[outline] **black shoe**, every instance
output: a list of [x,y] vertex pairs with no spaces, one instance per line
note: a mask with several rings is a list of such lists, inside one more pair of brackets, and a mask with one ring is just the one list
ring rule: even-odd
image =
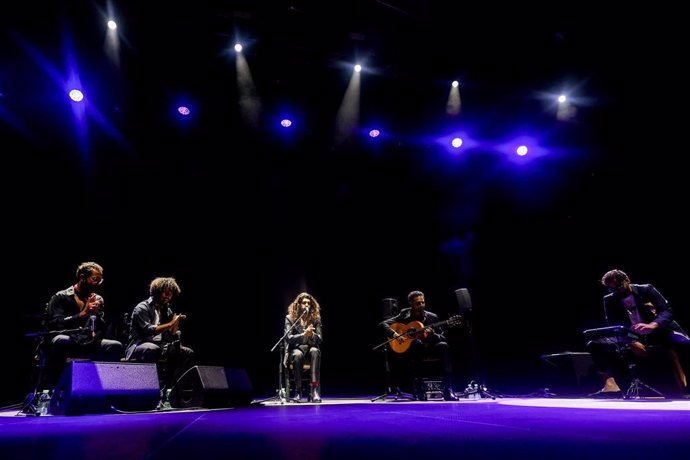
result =
[[444,391],[443,398],[446,401],[458,401],[459,397],[454,393],[452,389],[447,389],[449,390]]

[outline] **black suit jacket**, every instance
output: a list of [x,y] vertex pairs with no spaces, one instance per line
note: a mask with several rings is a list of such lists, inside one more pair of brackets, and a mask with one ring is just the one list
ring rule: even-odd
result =
[[[412,309],[409,307],[400,311],[398,315],[387,319],[378,324],[383,328],[388,338],[392,338],[395,332],[390,326],[394,323],[398,323],[407,324],[412,321],[420,321],[425,326],[429,326],[440,322],[438,315],[425,309],[421,317],[414,317],[412,314]],[[433,334],[429,334],[426,341],[432,343],[446,341],[443,328],[442,326],[435,326]]]
[[[648,341],[662,340],[675,331],[687,335],[681,326],[675,321],[672,308],[668,302],[654,286],[650,284],[630,284],[633,296],[643,322],[648,323],[653,321],[659,324],[660,327],[652,333],[644,337]],[[603,302],[606,321],[609,326],[614,325],[632,325],[630,319],[629,315],[622,301],[623,297],[615,293],[610,293],[603,298]],[[652,309],[644,306],[645,303],[650,303],[655,307]]]

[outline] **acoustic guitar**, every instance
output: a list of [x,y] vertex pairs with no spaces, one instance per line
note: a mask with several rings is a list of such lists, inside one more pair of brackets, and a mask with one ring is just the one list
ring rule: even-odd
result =
[[463,323],[463,318],[459,315],[455,315],[447,320],[438,322],[427,326],[418,321],[412,321],[406,324],[398,323],[393,323],[389,326],[401,336],[394,339],[389,342],[392,349],[398,353],[403,353],[408,350],[412,342],[416,339],[422,339],[427,336],[431,328],[439,326],[446,326],[452,327]]

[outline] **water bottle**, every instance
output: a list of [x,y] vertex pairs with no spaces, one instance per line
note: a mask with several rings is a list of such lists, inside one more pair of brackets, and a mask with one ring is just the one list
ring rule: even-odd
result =
[[49,411],[49,408],[51,396],[49,390],[44,390],[39,396],[37,406],[37,415],[47,415]]
[[481,394],[479,392],[479,386],[477,382],[473,381],[471,381],[465,390],[465,394],[468,400],[469,399],[479,399],[481,398]]

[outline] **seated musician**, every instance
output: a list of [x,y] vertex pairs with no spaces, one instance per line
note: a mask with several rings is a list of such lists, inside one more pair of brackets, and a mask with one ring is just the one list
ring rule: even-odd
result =
[[687,334],[675,320],[671,306],[658,290],[652,284],[632,284],[627,274],[620,270],[614,268],[603,275],[601,282],[608,290],[608,294],[603,297],[605,319],[608,326],[621,325],[628,327],[631,334],[615,337],[604,337],[589,341],[586,347],[591,354],[595,366],[605,383],[601,390],[591,395],[595,397],[618,397],[623,395],[615,379],[616,369],[620,368],[623,360],[648,356],[648,346],[659,345],[674,349],[685,355],[690,347],[690,339]]
[[426,400],[422,385],[420,373],[420,364],[423,357],[431,356],[440,358],[443,369],[443,385],[444,391],[443,396],[445,401],[457,401],[458,397],[454,394],[451,383],[452,365],[449,346],[444,335],[442,327],[433,327],[421,328],[421,332],[410,335],[409,332],[416,332],[419,327],[404,327],[412,322],[419,322],[424,326],[439,323],[439,319],[436,314],[426,310],[425,298],[423,293],[419,291],[412,291],[407,296],[410,307],[401,310],[398,315],[387,319],[379,324],[385,331],[389,338],[396,338],[396,341],[391,342],[391,349],[401,348],[403,359],[407,360],[412,370],[414,385],[415,397],[419,400]]
[[76,283],[56,293],[51,297],[46,307],[44,322],[46,329],[60,332],[51,338],[46,353],[45,373],[40,384],[44,389],[53,389],[58,382],[67,358],[83,358],[107,361],[119,361],[123,352],[122,342],[105,338],[106,322],[104,318],[104,300],[97,292],[103,282],[103,267],[95,262],[84,262],[79,265],[76,272]]
[[167,402],[167,390],[170,390],[184,372],[193,366],[194,353],[192,349],[181,345],[180,321],[187,316],[173,312],[170,303],[180,294],[181,290],[175,279],[170,277],[157,277],[149,285],[150,298],[142,301],[135,306],[131,316],[130,341],[126,351],[126,358],[136,361],[154,363],[158,363],[161,392],[161,403]]
[[292,363],[294,386],[292,399],[297,402],[302,401],[302,379],[301,375],[305,359],[310,363],[310,375],[311,379],[309,401],[316,403],[321,403],[320,388],[320,382],[322,331],[321,306],[314,296],[306,292],[302,292],[289,304],[284,321],[284,328],[287,345],[285,360],[286,366],[288,362]]

